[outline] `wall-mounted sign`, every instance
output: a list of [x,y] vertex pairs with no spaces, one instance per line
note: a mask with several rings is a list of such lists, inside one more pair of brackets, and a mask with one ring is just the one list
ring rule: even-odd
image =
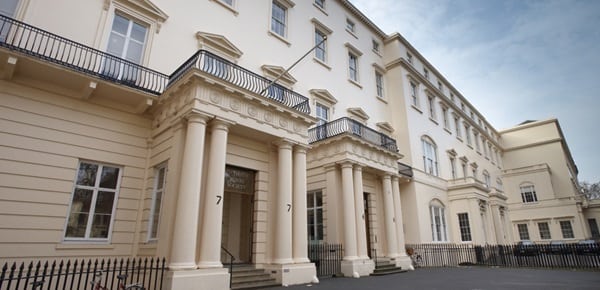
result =
[[254,194],[255,171],[238,167],[230,166],[226,166],[225,179],[225,186],[224,190],[227,192],[233,192],[245,194]]

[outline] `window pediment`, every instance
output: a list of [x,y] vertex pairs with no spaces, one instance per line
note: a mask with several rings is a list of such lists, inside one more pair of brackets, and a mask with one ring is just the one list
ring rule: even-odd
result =
[[457,152],[453,149],[450,149],[446,151],[448,155],[453,156],[451,157],[455,157],[457,156]]
[[348,49],[350,51],[354,54],[358,56],[361,56],[363,53],[357,48],[348,42],[346,42],[345,45]]
[[393,133],[394,129],[389,122],[379,122],[375,124],[380,130],[389,135],[389,134]]
[[365,123],[369,118],[365,111],[358,107],[354,107],[352,108],[348,108],[347,111],[350,115],[350,117],[354,117],[360,119],[358,120],[362,122]]
[[468,158],[465,156],[463,156],[459,158],[463,163],[468,163]]
[[282,5],[289,9],[290,8],[294,7],[295,5],[295,3],[291,0],[277,0],[277,2],[278,2]]
[[334,31],[328,27],[317,19],[316,18],[312,18],[311,21],[316,27],[324,33],[326,34],[330,34]]
[[376,63],[372,63],[372,66],[378,71],[382,73],[385,73],[386,71],[386,69],[382,66]]
[[326,105],[330,107],[336,104],[338,101],[328,90],[324,89],[311,89],[309,92],[318,100],[322,102]]
[[284,74],[280,77],[279,81],[283,82],[284,85],[290,87],[294,85],[297,81],[289,72],[285,72],[284,68],[280,66],[270,65],[262,65],[261,68],[262,69],[265,76],[273,80],[283,73]]
[[244,53],[239,49],[225,37],[222,35],[209,33],[207,32],[198,31],[196,34],[196,38],[198,39],[199,49],[206,49],[221,55],[226,55],[229,59],[234,60],[240,59],[239,58]]
[[104,0],[104,9],[107,11],[112,3],[116,4],[120,7],[124,7],[132,10],[142,14],[146,17],[153,20],[157,23],[156,28],[156,32],[158,33],[160,29],[162,23],[166,21],[169,16],[156,5],[152,1],[146,0]]
[[469,165],[473,168],[478,168],[478,164],[475,162],[473,162]]

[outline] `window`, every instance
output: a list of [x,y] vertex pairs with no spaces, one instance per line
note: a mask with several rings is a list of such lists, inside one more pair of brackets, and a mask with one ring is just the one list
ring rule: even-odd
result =
[[438,176],[437,150],[436,146],[432,140],[427,137],[423,137],[422,140],[423,153],[424,169],[426,173],[431,175]]
[[[147,27],[116,13],[113,20],[112,29],[108,40],[107,53],[108,53],[136,64],[141,64],[147,35]],[[138,75],[139,71],[137,67],[124,63],[112,58],[106,58],[103,63],[103,75],[116,79],[134,82],[138,79]]]
[[408,62],[411,64],[413,64],[413,56],[409,53],[407,52],[406,54]]
[[466,162],[463,162],[461,165],[463,176],[463,178],[466,178],[468,176],[467,173],[467,166]]
[[438,86],[438,88],[443,94],[443,86],[441,82],[439,81],[437,82]]
[[472,167],[472,175],[474,179],[478,179],[478,174],[477,167]]
[[377,96],[383,98],[384,96],[384,86],[383,75],[377,71],[375,72],[376,88],[377,92]]
[[466,108],[464,103],[461,103],[461,110],[464,112],[466,112]]
[[468,217],[468,213],[459,213],[458,216],[460,230],[461,236],[461,241],[465,242],[472,241],[471,233],[470,230],[470,226]]
[[478,132],[474,130],[473,132],[474,138],[475,143],[477,152],[480,152],[479,134]]
[[451,173],[452,178],[455,179],[457,178],[456,167],[456,159],[454,157],[450,157],[450,161]]
[[443,124],[445,129],[449,129],[450,127],[448,117],[448,108],[447,108],[444,106],[442,106]]
[[411,81],[410,83],[411,91],[411,102],[413,106],[417,107],[419,106],[418,97],[418,89],[416,84]]
[[527,224],[517,224],[518,231],[520,240],[528,240],[530,239],[528,229]]
[[437,201],[436,204],[430,206],[430,210],[432,231],[432,240],[436,242],[447,241],[447,229],[445,217],[445,208]]
[[455,116],[454,121],[455,119],[455,129],[457,137],[458,138],[462,138],[461,133],[461,129],[460,122],[459,118]]
[[570,221],[560,221],[560,225],[563,238],[566,239],[570,239],[574,238],[574,235],[571,223]]
[[[14,14],[18,5],[19,0],[9,0],[3,1],[5,0],[1,1],[0,2],[0,15],[3,15],[9,17],[14,17]],[[4,22],[0,22],[0,41],[5,40],[8,34],[11,27],[12,26],[8,23],[3,21]]]
[[314,2],[316,6],[317,6],[322,9],[325,9],[325,0],[315,0]]
[[150,211],[149,231],[148,236],[148,240],[156,240],[158,236],[158,230],[160,215],[166,182],[166,176],[167,168],[166,164],[162,164],[157,166],[155,170],[154,189],[153,191],[152,204]]
[[491,143],[488,143],[488,150],[486,152],[486,158],[490,159],[490,157],[491,157],[493,153],[492,151],[492,147]]
[[600,238],[600,233],[596,219],[592,218],[589,218],[588,221],[589,229],[590,227],[591,236],[593,239],[597,239]]
[[423,70],[424,77],[427,79],[429,79],[429,72],[425,67]]
[[484,181],[486,188],[490,188],[491,186],[491,178],[489,173],[485,170],[483,172]]
[[428,96],[428,103],[429,113],[429,117],[435,120],[436,119],[435,108],[435,104],[434,97],[430,96]]
[[317,130],[316,128],[317,139],[323,139],[327,137],[327,126],[325,126],[329,120],[329,108],[321,104],[317,103],[315,108],[317,120]]
[[467,124],[465,124],[464,127],[465,131],[465,135],[466,139],[468,145],[472,146],[472,142],[470,130],[470,126]]
[[287,10],[287,8],[282,5],[277,1],[273,1],[272,4],[271,28],[271,31],[282,37],[286,37]]
[[90,162],[80,162],[71,201],[68,220],[65,232],[65,239],[70,240],[96,240],[103,241],[108,240],[112,227],[112,222],[114,214],[120,181],[121,173],[121,168]]
[[358,82],[358,57],[355,55],[351,53],[348,54],[349,66],[349,76],[350,80],[355,81],[353,82]]
[[320,243],[323,239],[323,214],[322,193],[320,190],[315,192],[309,192],[307,195],[307,200],[308,236],[309,242],[314,243]]
[[540,237],[542,240],[546,240],[551,239],[551,235],[548,223],[546,222],[540,222],[539,221],[538,226]]
[[455,102],[455,97],[453,93],[450,93],[450,98],[453,103]]
[[349,19],[346,19],[346,30],[352,33],[355,33],[355,23]]
[[319,60],[325,62],[327,61],[326,57],[327,47],[327,42],[325,33],[324,33],[318,29],[315,29],[315,45],[319,45],[315,48],[315,57]]
[[372,40],[372,47],[373,51],[377,52],[375,53],[380,53],[380,46],[379,42],[375,41],[377,40]]
[[529,203],[538,202],[535,190],[534,185],[524,185],[520,187],[522,199],[523,203]]
[[499,178],[496,179],[496,183],[497,189],[498,189],[502,191],[503,189],[503,184],[501,179]]

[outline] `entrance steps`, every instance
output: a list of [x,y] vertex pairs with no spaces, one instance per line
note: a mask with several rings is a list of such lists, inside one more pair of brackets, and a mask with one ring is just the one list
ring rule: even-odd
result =
[[371,276],[377,276],[393,274],[407,272],[407,270],[401,269],[403,268],[395,266],[395,261],[390,261],[390,259],[389,258],[385,258],[379,257],[380,258],[376,258],[376,266],[373,273],[372,272]]
[[231,289],[260,289],[268,287],[281,286],[276,281],[276,280],[266,273],[264,269],[256,269],[254,265],[246,264],[241,265],[234,265],[233,269],[231,285]]

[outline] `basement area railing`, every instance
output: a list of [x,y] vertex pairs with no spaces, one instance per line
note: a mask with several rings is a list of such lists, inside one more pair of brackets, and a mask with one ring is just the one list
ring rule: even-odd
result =
[[168,82],[168,77],[161,73],[107,53],[73,41],[0,14],[0,46],[75,70],[90,75],[117,83],[155,95],[162,94]]
[[343,134],[349,134],[362,139],[370,143],[392,152],[398,152],[396,140],[384,134],[366,126],[357,121],[354,120],[347,117],[341,118],[316,127],[309,130],[309,143],[313,143]]

